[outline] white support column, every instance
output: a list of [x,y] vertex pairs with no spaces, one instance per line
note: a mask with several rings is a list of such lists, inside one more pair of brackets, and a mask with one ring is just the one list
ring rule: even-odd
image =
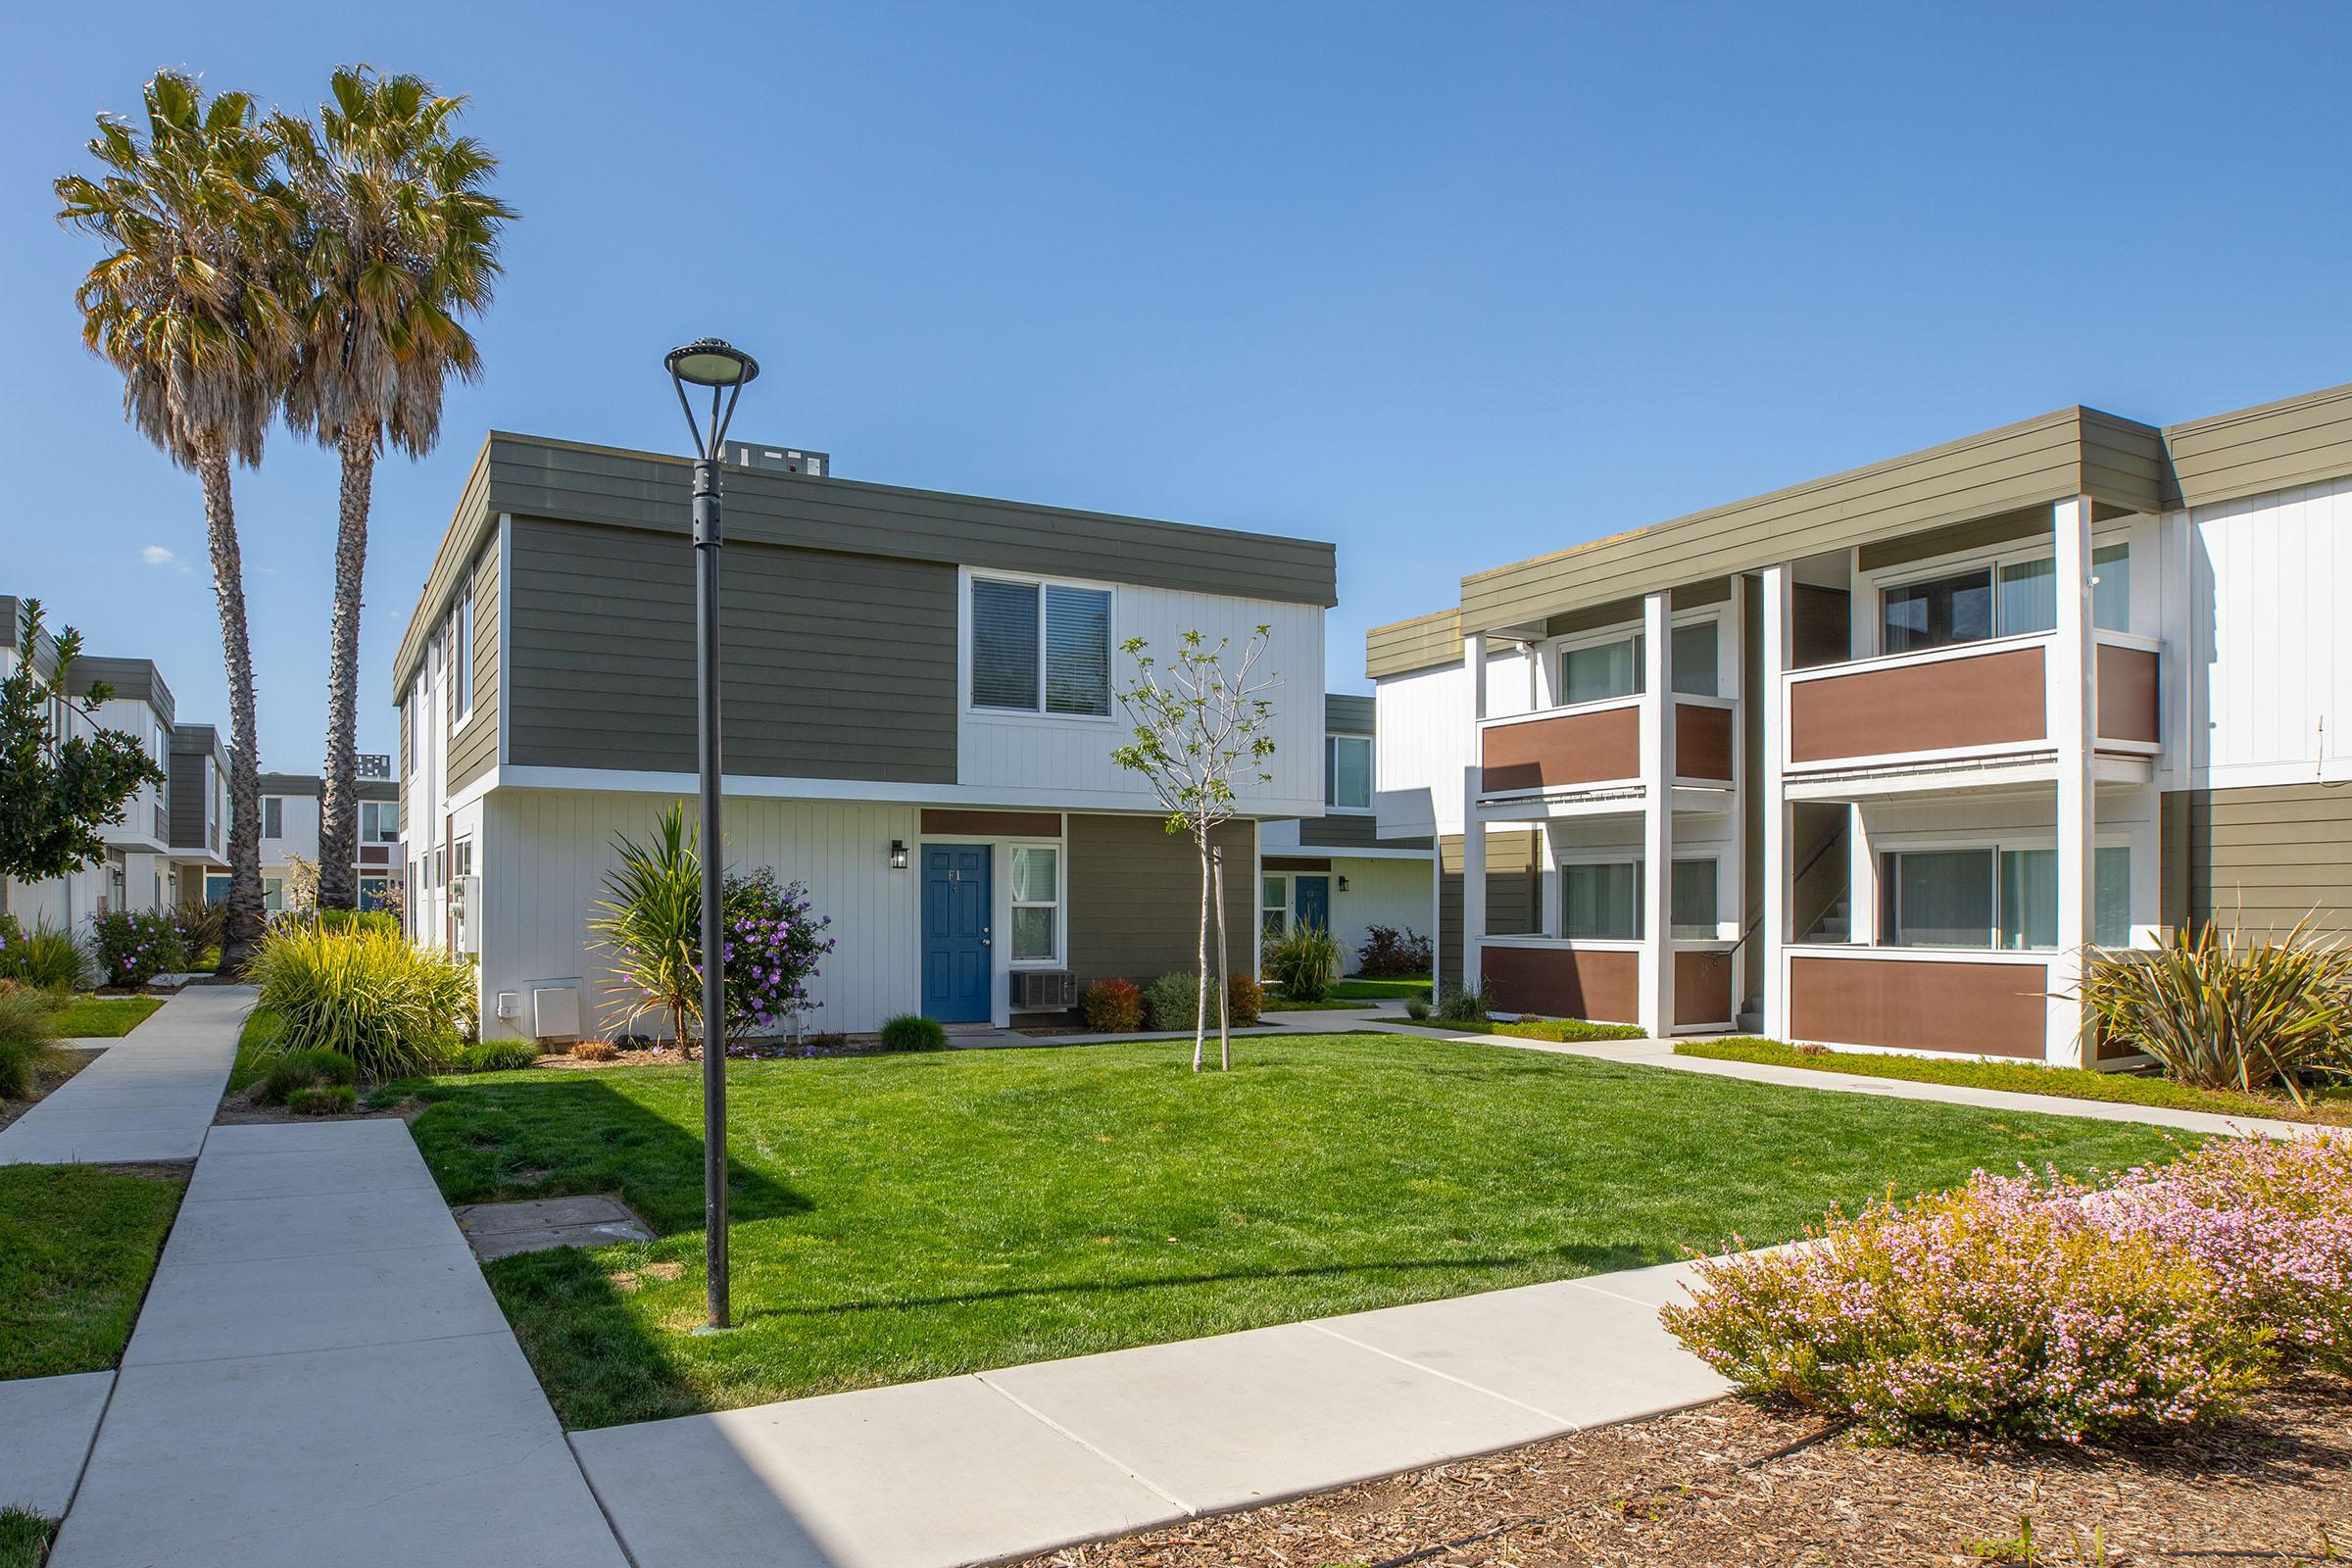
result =
[[2164,878],[2160,785],[2153,781],[2131,791],[2133,802],[2132,820],[2130,826],[2130,945],[2137,949],[2163,946],[2162,906]]
[[2053,506],[2056,627],[2048,652],[2046,724],[2056,752],[2057,952],[2049,967],[2044,1056],[2053,1064],[2085,1065],[2080,1034],[2081,1004],[2072,995],[2080,981],[2082,950],[2091,935],[2094,894],[2096,677],[2091,603],[2092,501],[2080,495]]
[[1646,595],[1643,602],[1643,684],[1641,709],[1641,770],[1643,781],[1644,876],[1639,892],[1642,902],[1642,941],[1640,956],[1639,1024],[1653,1038],[1672,1034],[1674,1022],[1674,985],[1671,911],[1673,854],[1673,704],[1671,681],[1671,613],[1668,594],[1661,592]]
[[1487,662],[1484,635],[1474,633],[1464,637],[1464,655],[1470,689],[1470,732],[1463,777],[1463,858],[1461,906],[1462,986],[1474,994],[1481,986],[1481,957],[1479,944],[1487,930],[1486,828],[1480,809],[1483,776],[1483,745],[1479,724],[1488,711]]
[[1789,1038],[1789,1010],[1785,951],[1789,941],[1790,878],[1789,848],[1790,816],[1786,795],[1785,772],[1787,712],[1785,679],[1791,658],[1791,578],[1787,564],[1774,564],[1761,572],[1759,644],[1762,663],[1759,696],[1762,705],[1761,743],[1762,780],[1762,909],[1757,961],[1762,963],[1764,1032],[1773,1039]]

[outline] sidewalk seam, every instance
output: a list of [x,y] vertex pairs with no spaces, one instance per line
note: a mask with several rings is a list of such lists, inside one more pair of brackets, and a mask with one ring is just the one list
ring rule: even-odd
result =
[[994,1381],[988,1373],[972,1374],[975,1380],[1000,1395],[1021,1411],[1133,1480],[1179,1510],[1188,1518],[1200,1518],[1201,1510],[1155,1483],[1138,1469],[1036,1408]]
[[1331,1327],[1324,1322],[1310,1320],[1304,1325],[1343,1343],[1474,1392],[1562,1425],[1569,1436],[1582,1431],[1581,1425],[1556,1413],[1411,1358],[1353,1338]]

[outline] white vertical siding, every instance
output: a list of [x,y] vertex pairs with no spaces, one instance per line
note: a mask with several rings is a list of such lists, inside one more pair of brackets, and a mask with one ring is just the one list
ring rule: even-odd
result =
[[[1372,925],[1380,924],[1431,938],[1431,867],[1427,858],[1361,858],[1334,856],[1331,859],[1332,883],[1331,904],[1334,932],[1343,947],[1343,970],[1352,974],[1358,967],[1358,953]],[[1340,891],[1337,880],[1346,876],[1349,888]]]
[[2176,622],[2167,629],[2179,665],[2168,696],[2185,706],[2187,756],[2167,775],[2174,788],[2230,787],[2352,777],[2352,625],[2341,609],[2352,593],[2352,482],[2338,482],[2249,498],[2167,518],[2165,605]]
[[[1112,684],[1114,692],[1135,680],[1136,662],[1117,646],[1130,638],[1142,638],[1162,667],[1173,661],[1182,633],[1197,629],[1211,641],[1230,639],[1227,669],[1260,623],[1272,628],[1259,672],[1281,681],[1266,697],[1273,707],[1271,782],[1237,786],[1247,811],[1271,816],[1321,812],[1323,790],[1323,611],[1317,607],[1114,584],[1112,614]],[[1152,809],[1153,802],[1137,777],[1113,765],[1110,752],[1128,739],[1129,729],[1114,701],[1109,717],[1090,719],[970,710],[967,630],[959,703],[958,782],[1006,803],[1102,809]]]
[[[823,960],[810,994],[823,1005],[807,1019],[811,1030],[869,1031],[891,1014],[917,1009],[917,871],[888,865],[889,843],[918,840],[918,807],[730,798],[723,828],[729,868],[773,867],[781,880],[807,883],[815,913],[830,916],[837,949]],[[475,852],[481,883],[483,1023],[486,1036],[519,1033],[494,1017],[498,991],[522,991],[527,1025],[528,983],[576,978],[584,982],[583,1020],[596,1019],[609,998],[606,956],[589,951],[587,929],[607,871],[615,864],[614,835],[646,839],[670,797],[588,791],[499,790],[483,799]]]
[[1458,663],[1382,679],[1376,685],[1375,804],[1381,836],[1393,838],[1437,834],[1457,835],[1462,831],[1464,772],[1469,760],[1471,684],[1465,667]]

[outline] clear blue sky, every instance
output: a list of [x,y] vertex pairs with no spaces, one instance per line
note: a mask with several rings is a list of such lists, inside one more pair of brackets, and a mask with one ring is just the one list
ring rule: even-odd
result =
[[[38,7],[19,14],[0,112],[0,459],[8,478],[0,591],[40,594],[99,651],[161,661],[187,718],[226,719],[197,489],[121,422],[118,378],[81,350],[70,294],[94,246],[54,226],[50,178],[78,166],[93,112],[133,109],[145,75],[169,63],[287,107],[314,104],[338,61],[416,71],[475,100],[468,124],[506,158],[502,192],[521,209],[501,299],[480,330],[488,375],[452,396],[440,451],[379,468],[368,595],[362,749],[393,748],[388,662],[472,455],[487,427],[674,450],[682,425],[658,361],[674,341],[714,331],[755,350],[766,368],[737,421],[743,433],[832,450],[844,475],[1336,540],[1343,605],[1329,619],[1332,684],[1360,690],[1363,628],[1451,603],[1459,574],[2078,402],[2163,423],[2352,379],[2343,81],[2352,19],[2344,6],[979,6],[510,7],[474,4]],[[238,474],[268,767],[310,770],[321,757],[333,465],[278,432],[258,474]]]

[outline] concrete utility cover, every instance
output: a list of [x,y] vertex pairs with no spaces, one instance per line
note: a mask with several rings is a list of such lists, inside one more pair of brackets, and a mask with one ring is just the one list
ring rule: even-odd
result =
[[450,1211],[477,1257],[485,1261],[535,1250],[566,1247],[599,1247],[624,1242],[653,1241],[651,1229],[616,1199],[593,1196],[460,1205]]

